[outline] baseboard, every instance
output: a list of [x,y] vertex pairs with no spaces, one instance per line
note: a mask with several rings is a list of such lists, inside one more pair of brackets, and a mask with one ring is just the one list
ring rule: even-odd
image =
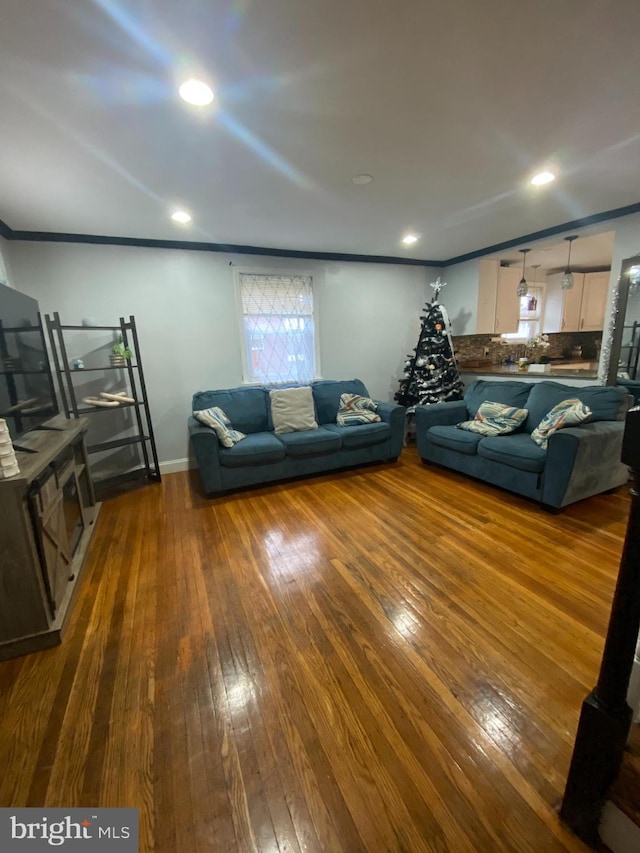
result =
[[599,831],[602,841],[615,853],[636,853],[640,848],[640,828],[609,800],[604,807]]
[[183,458],[181,459],[177,459],[160,462],[159,465],[161,474],[164,475],[188,470],[192,468],[196,467],[194,462],[188,458]]

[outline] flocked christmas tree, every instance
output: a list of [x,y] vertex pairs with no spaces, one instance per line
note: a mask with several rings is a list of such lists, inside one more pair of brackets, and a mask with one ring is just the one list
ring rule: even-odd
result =
[[445,308],[439,301],[440,290],[447,284],[439,279],[430,286],[435,290],[432,301],[426,304],[424,315],[420,317],[422,325],[417,345],[412,355],[408,355],[399,389],[395,395],[395,400],[402,405],[411,408],[418,404],[426,404],[463,399],[463,386],[455,359],[451,337],[449,319]]

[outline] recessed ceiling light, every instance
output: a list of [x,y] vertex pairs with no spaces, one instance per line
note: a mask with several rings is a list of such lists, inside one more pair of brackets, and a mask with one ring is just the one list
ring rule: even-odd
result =
[[544,171],[539,173],[532,177],[530,183],[535,186],[541,186],[551,182],[555,180],[555,176],[552,172],[548,171]]
[[402,238],[402,242],[406,245],[410,245],[416,243],[419,238],[417,235],[411,233],[406,235]]
[[357,185],[363,185],[371,183],[374,179],[372,175],[368,174],[360,174],[352,177],[352,182]]
[[183,210],[175,210],[171,215],[172,220],[178,223],[185,224],[191,221],[191,215],[187,212]]
[[190,104],[197,106],[205,106],[211,103],[214,98],[214,94],[211,88],[203,81],[192,78],[183,83],[179,88],[179,94],[181,98]]

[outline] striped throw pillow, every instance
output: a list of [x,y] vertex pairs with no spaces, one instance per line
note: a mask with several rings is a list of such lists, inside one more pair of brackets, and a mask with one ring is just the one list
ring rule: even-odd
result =
[[245,434],[232,428],[230,420],[222,409],[218,407],[213,407],[204,410],[194,411],[193,416],[201,423],[213,429],[222,445],[227,448],[231,448],[239,441],[246,437]]
[[585,422],[592,414],[591,409],[577,398],[572,398],[563,401],[552,408],[544,417],[536,428],[532,431],[531,436],[534,442],[542,448],[547,449],[549,436],[555,431]]
[[377,413],[377,404],[371,399],[361,395],[344,393],[340,396],[340,407],[337,412],[336,423],[340,426],[348,426],[369,423],[380,422],[381,418]]
[[489,436],[505,435],[516,431],[524,422],[528,415],[528,410],[509,406],[499,403],[488,401],[484,401],[478,409],[474,420],[465,421],[457,424],[457,428]]

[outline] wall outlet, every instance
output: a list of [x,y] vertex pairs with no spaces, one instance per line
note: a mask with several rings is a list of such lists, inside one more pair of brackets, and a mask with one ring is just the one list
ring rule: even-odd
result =
[[490,351],[489,347],[485,346],[483,349],[483,356],[489,356],[490,352]]

